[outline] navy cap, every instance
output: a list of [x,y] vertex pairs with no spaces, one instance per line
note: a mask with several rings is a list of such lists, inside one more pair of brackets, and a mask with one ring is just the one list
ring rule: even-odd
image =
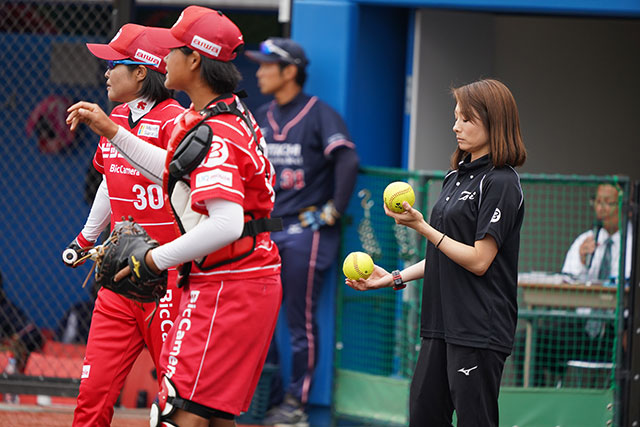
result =
[[249,50],[244,53],[252,60],[258,62],[274,63],[279,62],[287,63],[305,67],[309,62],[302,47],[296,42],[288,38],[271,37],[260,44],[260,50]]

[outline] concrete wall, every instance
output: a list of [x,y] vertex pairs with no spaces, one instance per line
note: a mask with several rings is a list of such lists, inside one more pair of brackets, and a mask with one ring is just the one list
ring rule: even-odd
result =
[[511,88],[519,105],[523,135],[530,156],[522,171],[540,173],[621,174],[640,179],[640,172],[634,165],[636,146],[640,140],[633,125],[640,109],[640,84],[637,78],[640,74],[640,20],[580,18],[539,16],[499,15],[483,13],[439,11],[423,9],[417,13],[416,34],[417,82],[414,88],[415,117],[411,135],[412,168],[427,169],[444,169],[456,144],[451,129],[454,104],[447,90],[451,84],[457,85],[483,77],[498,77]]
[[447,169],[450,155],[455,149],[456,140],[452,131],[454,102],[450,93],[450,87],[474,80],[481,76],[492,75],[494,38],[492,16],[488,14],[422,10],[416,13],[413,78],[414,84],[412,102],[409,159],[409,169]]

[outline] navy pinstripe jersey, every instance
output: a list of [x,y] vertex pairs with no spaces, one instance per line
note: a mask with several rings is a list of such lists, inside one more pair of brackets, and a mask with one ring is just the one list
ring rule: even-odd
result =
[[344,122],[338,113],[327,104],[315,97],[300,93],[288,104],[280,106],[274,101],[260,107],[255,115],[267,143],[267,156],[276,169],[276,198],[272,217],[284,217],[297,214],[302,209],[312,205],[321,206],[333,197],[334,185],[334,171],[332,153],[339,148],[355,148]]

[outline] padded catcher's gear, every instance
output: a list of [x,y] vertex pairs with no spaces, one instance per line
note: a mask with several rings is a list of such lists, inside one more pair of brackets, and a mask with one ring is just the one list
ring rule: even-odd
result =
[[[118,223],[105,243],[97,248],[95,280],[97,284],[113,291],[129,299],[143,303],[159,301],[165,294],[167,289],[167,270],[159,274],[155,274],[147,265],[145,261],[145,256],[148,251],[159,246],[158,242],[150,237],[146,231],[130,217],[125,221],[123,216],[123,221]],[[117,282],[113,282],[115,275],[128,265],[131,270],[131,274]]]
[[206,419],[210,419],[214,417],[229,420],[233,420],[236,415],[205,406],[184,398],[180,397],[172,380],[164,376],[161,385],[156,401],[153,402],[150,412],[150,427],[163,427],[178,426],[170,418],[175,412],[177,408],[194,414]]

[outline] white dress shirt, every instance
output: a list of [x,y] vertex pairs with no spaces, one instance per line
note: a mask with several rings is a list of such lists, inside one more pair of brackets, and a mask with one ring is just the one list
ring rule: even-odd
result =
[[[601,263],[604,253],[607,239],[611,238],[612,242],[611,265],[611,277],[617,279],[618,275],[621,250],[620,249],[620,242],[621,236],[619,230],[610,236],[603,227],[598,234],[596,247],[590,267],[587,272],[587,266],[581,262],[579,250],[581,245],[589,236],[594,237],[594,230],[589,230],[579,235],[572,244],[567,254],[561,272],[570,274],[577,278],[588,280],[593,280],[597,279]],[[631,224],[629,222],[627,230],[625,258],[625,277],[629,279],[631,270],[632,234]]]

